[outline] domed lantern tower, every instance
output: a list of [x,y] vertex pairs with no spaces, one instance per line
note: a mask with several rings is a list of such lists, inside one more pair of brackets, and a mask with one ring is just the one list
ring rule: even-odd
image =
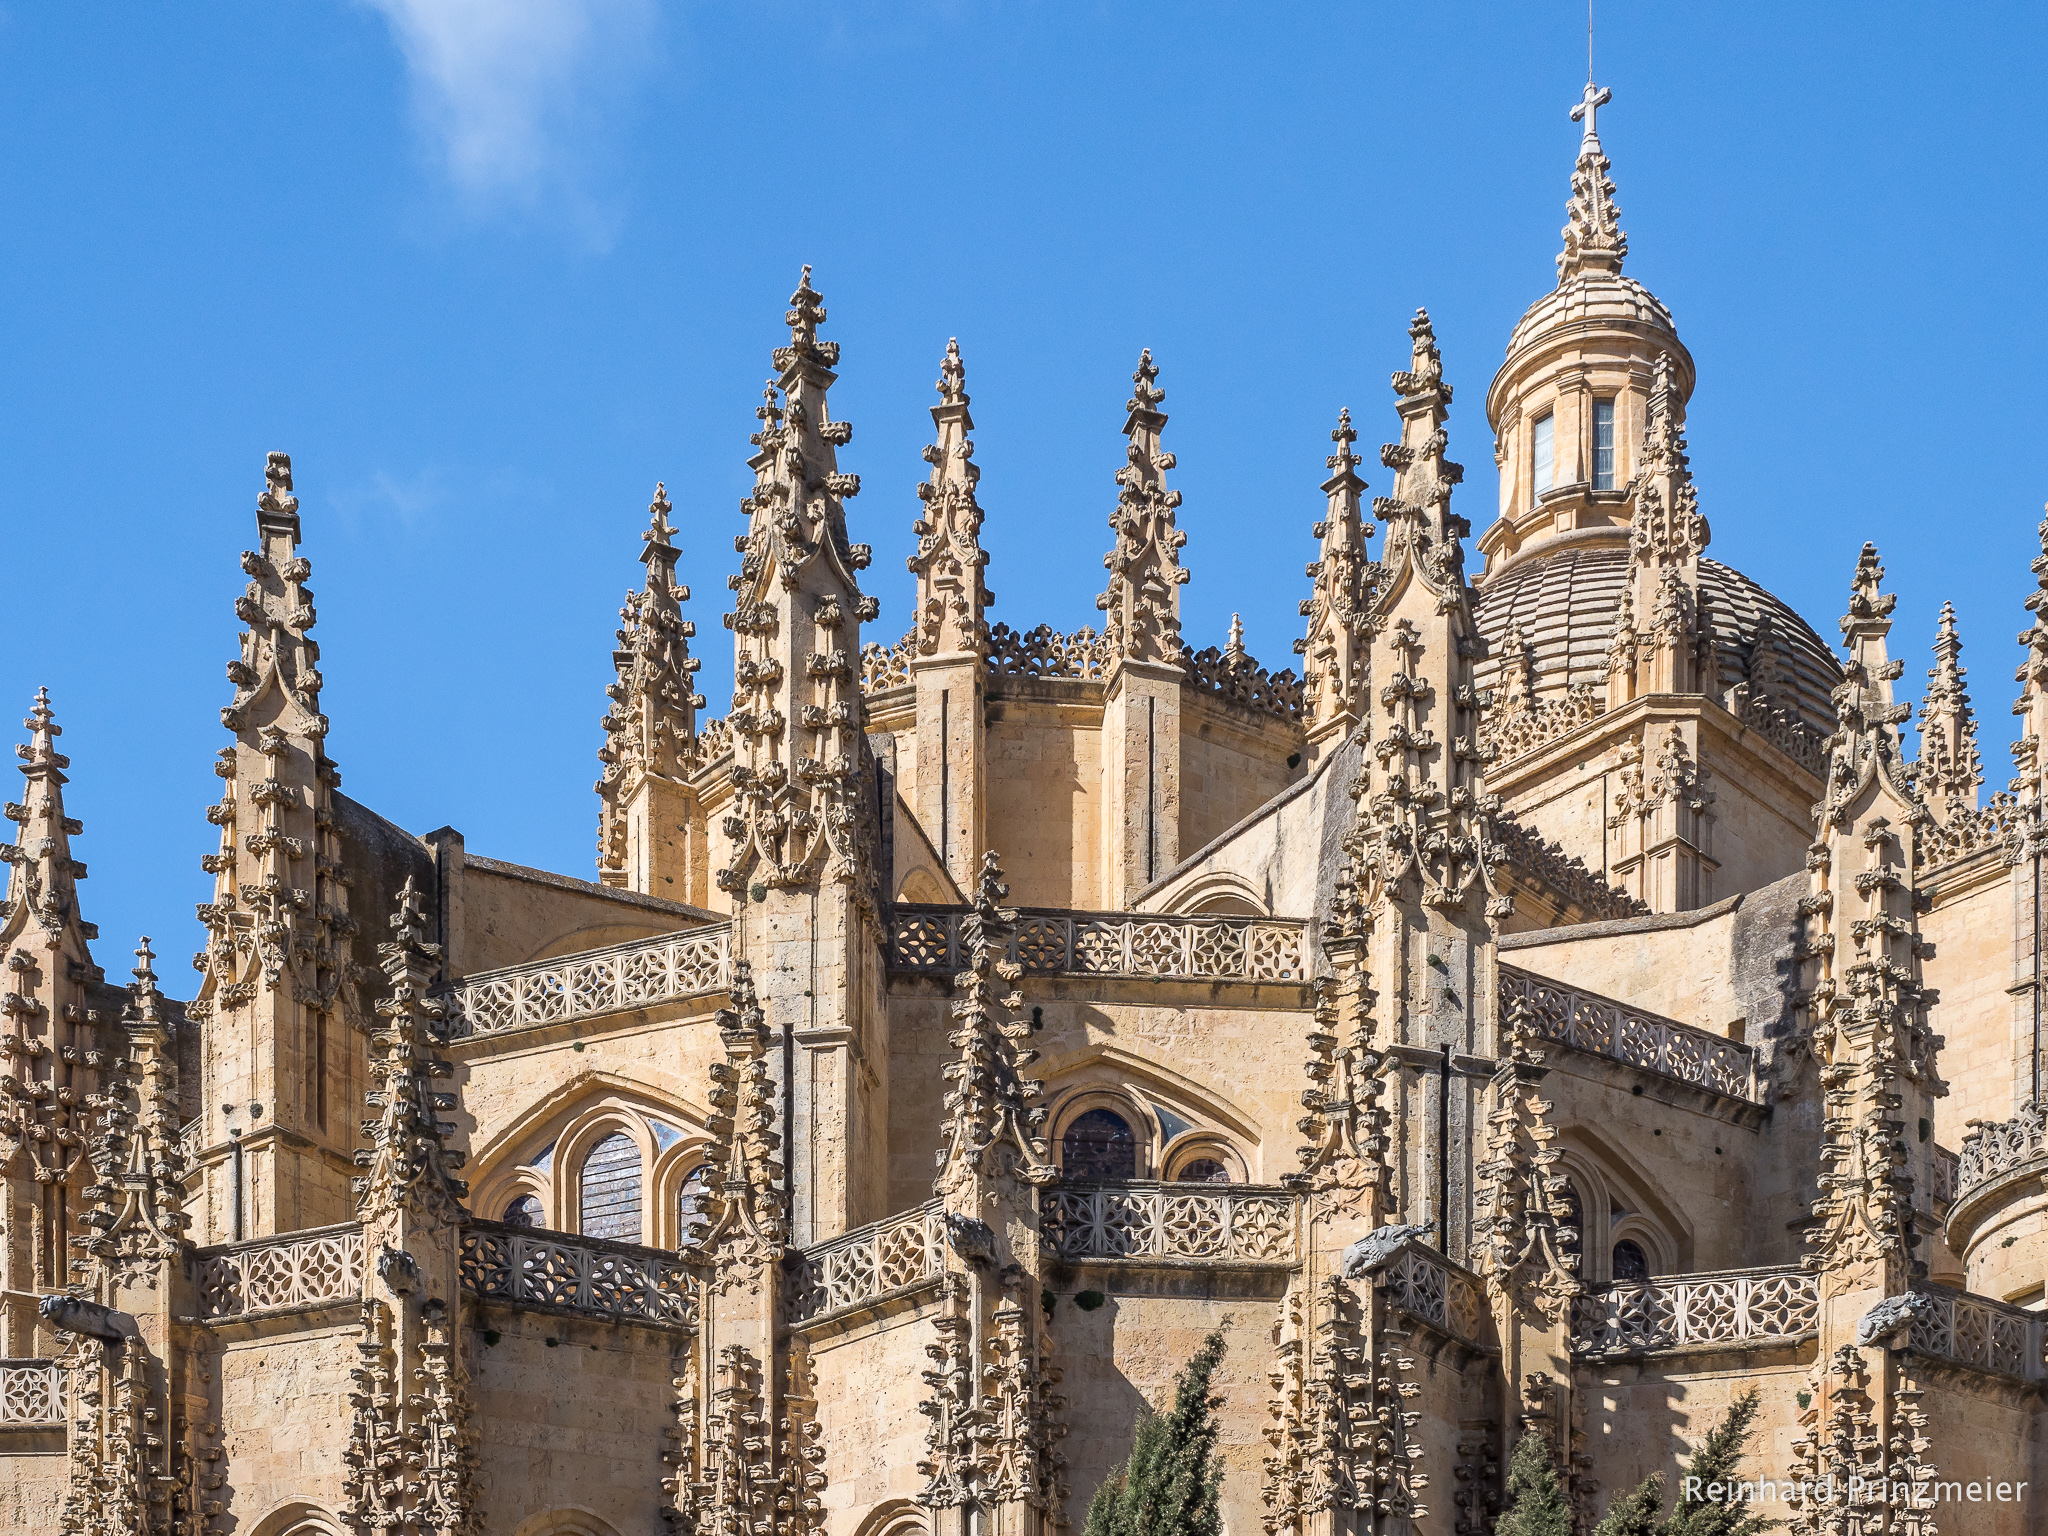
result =
[[[1597,122],[1612,93],[1589,82],[1570,116],[1582,125],[1555,288],[1535,301],[1515,328],[1486,400],[1499,470],[1499,518],[1477,540],[1484,561],[1476,619],[1489,648],[1477,678],[1491,692],[1484,733],[1488,783],[1515,817],[1657,912],[1689,910],[1793,872],[1808,828],[1842,669],[1828,647],[1788,605],[1728,566],[1704,557],[1711,533],[1692,479],[1683,425],[1696,369],[1665,304],[1622,268],[1628,250]],[[1524,922],[1555,921],[1531,910]]]
[[1660,361],[1666,363],[1680,419],[1694,387],[1695,367],[1664,304],[1621,268],[1628,250],[1596,125],[1597,112],[1612,93],[1589,84],[1572,117],[1584,122],[1555,289],[1533,303],[1516,327],[1486,400],[1500,478],[1500,518],[1478,541],[1488,576],[1523,554],[1563,541],[1626,547],[1629,523],[1628,494]]

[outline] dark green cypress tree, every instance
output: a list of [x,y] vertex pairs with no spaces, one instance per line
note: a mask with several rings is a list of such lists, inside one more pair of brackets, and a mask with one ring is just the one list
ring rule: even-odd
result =
[[1220,1332],[1212,1332],[1177,1379],[1173,1408],[1140,1422],[1129,1460],[1106,1479],[1091,1500],[1083,1536],[1222,1536],[1219,1495],[1223,1469],[1215,1453],[1220,1428],[1215,1411],[1222,1401],[1210,1393],[1210,1381],[1226,1347]]
[[[1755,1387],[1733,1402],[1721,1422],[1711,1431],[1680,1477],[1678,1503],[1660,1536],[1754,1536],[1774,1524],[1756,1512],[1754,1505],[1739,1503],[1727,1492],[1720,1501],[1708,1500],[1706,1489],[1715,1482],[1734,1483],[1747,1442],[1752,1438],[1760,1400]],[[1688,1487],[1697,1487],[1697,1494],[1688,1494]]]
[[1660,1536],[1659,1516],[1661,1512],[1663,1487],[1662,1475],[1654,1472],[1632,1492],[1617,1499],[1610,1505],[1607,1514],[1595,1529],[1594,1536]]
[[1549,1440],[1542,1432],[1529,1432],[1519,1440],[1511,1461],[1508,1484],[1508,1507],[1497,1524],[1495,1536],[1572,1536],[1571,1512],[1559,1483]]

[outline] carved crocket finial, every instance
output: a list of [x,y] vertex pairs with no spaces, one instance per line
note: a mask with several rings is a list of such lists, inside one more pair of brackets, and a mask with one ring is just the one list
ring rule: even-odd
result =
[[416,945],[425,943],[426,923],[422,896],[414,876],[409,874],[399,892],[395,909],[389,921],[397,943],[404,945]]
[[29,714],[22,723],[31,733],[30,744],[17,747],[17,753],[24,760],[37,765],[49,764],[62,765],[54,748],[54,738],[62,734],[62,727],[56,724],[47,687],[39,687]]
[[1441,390],[1445,404],[1449,403],[1452,392],[1444,383],[1440,350],[1433,333],[1433,325],[1426,308],[1419,308],[1408,329],[1411,340],[1411,368],[1392,375],[1393,387],[1398,395],[1407,398],[1419,397],[1431,390]]
[[998,852],[991,848],[984,852],[978,883],[976,903],[986,917],[997,918],[1001,917],[1001,902],[1008,896],[1010,887],[1004,882]]
[[292,463],[289,454],[273,451],[267,454],[265,473],[265,488],[259,495],[257,507],[259,527],[279,523],[297,540],[297,516],[299,504],[293,493]]
[[1127,409],[1134,412],[1156,410],[1165,398],[1165,391],[1156,385],[1159,370],[1148,348],[1142,350],[1139,365],[1132,375],[1133,396],[1127,403]]
[[970,402],[965,387],[965,372],[956,338],[949,338],[941,366],[941,376],[935,386],[942,398],[942,404],[949,406],[965,406]]
[[1330,432],[1331,441],[1337,445],[1337,451],[1326,458],[1326,467],[1339,473],[1356,470],[1363,460],[1352,450],[1358,436],[1347,407],[1340,409],[1338,425]]
[[827,318],[822,296],[811,284],[812,268],[806,263],[802,268],[799,285],[790,298],[786,321],[790,328],[792,344],[800,348],[815,345],[818,328]]
[[649,505],[650,527],[642,536],[644,541],[665,546],[670,545],[675,530],[669,523],[668,518],[674,507],[665,494],[665,482],[657,482],[652,500]]

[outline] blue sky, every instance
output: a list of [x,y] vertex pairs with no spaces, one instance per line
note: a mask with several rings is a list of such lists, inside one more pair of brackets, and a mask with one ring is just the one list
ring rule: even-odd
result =
[[[1160,361],[1186,532],[1185,633],[1219,644],[1234,610],[1268,666],[1288,664],[1331,419],[1348,404],[1368,445],[1393,435],[1387,374],[1405,363],[1407,316],[1429,306],[1459,398],[1450,427],[1475,527],[1492,520],[1495,482],[1481,400],[1515,318],[1552,283],[1584,67],[1584,12],[1570,0],[1346,6],[659,3],[655,0],[212,0],[208,5],[7,5],[0,15],[0,556],[7,578],[0,699],[8,718],[47,683],[64,724],[100,959],[119,975],[136,932],[155,934],[173,991],[195,941],[233,614],[266,449],[292,452],[319,602],[327,706],[345,790],[417,832],[453,823],[477,852],[588,875],[603,684],[653,482],[670,485],[714,715],[730,695],[724,600],[753,408],[799,264],[814,263],[844,355],[834,412],[854,422],[855,537],[873,543],[882,640],[906,627],[913,496],[943,342],[959,336],[973,394],[996,619],[1092,623],[1129,374],[1142,345]],[[1636,275],[1667,301],[1700,368],[1689,434],[1713,551],[1791,600],[1831,640],[1860,541],[1878,540],[1900,599],[1895,645],[1917,690],[1941,600],[1957,603],[1993,783],[2005,778],[2015,645],[2048,475],[2043,114],[2048,14],[2037,6],[1606,4],[1596,70],[1616,98],[1600,117]]]

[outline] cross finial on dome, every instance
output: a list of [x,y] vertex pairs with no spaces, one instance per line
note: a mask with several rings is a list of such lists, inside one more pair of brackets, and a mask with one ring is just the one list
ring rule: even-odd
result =
[[1612,91],[1588,81],[1579,103],[1571,109],[1571,118],[1586,124],[1572,176],[1572,195],[1567,207],[1568,221],[1563,232],[1565,245],[1558,259],[1560,285],[1587,272],[1619,274],[1628,248],[1614,201],[1615,186],[1607,175],[1610,165],[1596,132],[1597,109],[1611,100]]
[[1571,108],[1570,116],[1573,121],[1583,120],[1585,125],[1583,138],[1598,143],[1596,121],[1597,109],[1611,101],[1612,94],[1610,89],[1596,85],[1589,79],[1582,94],[1582,99]]

